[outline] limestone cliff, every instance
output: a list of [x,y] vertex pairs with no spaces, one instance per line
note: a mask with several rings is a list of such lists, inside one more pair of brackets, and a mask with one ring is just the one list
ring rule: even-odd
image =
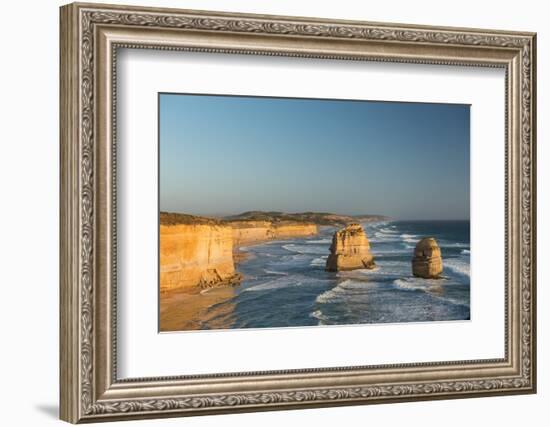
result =
[[237,285],[243,277],[235,271],[235,260],[233,251],[239,246],[280,238],[315,235],[318,231],[316,224],[287,221],[228,221],[182,214],[161,212],[160,221],[160,292],[176,289],[194,288],[198,287],[202,288],[226,285]]
[[229,224],[232,230],[232,237],[235,246],[239,246],[267,240],[274,238],[274,232],[271,226],[271,222],[265,221],[234,221]]
[[310,223],[300,223],[281,221],[281,222],[259,221],[233,221],[229,223],[233,230],[233,242],[235,246],[250,244],[270,240],[294,237],[299,237],[316,235],[318,231],[317,225]]
[[370,245],[367,237],[361,225],[353,223],[338,231],[334,234],[330,250],[330,254],[326,263],[326,271],[332,271],[349,270],[366,268],[371,270],[375,265],[374,260],[370,250]]
[[418,242],[415,248],[412,264],[413,275],[417,277],[428,278],[439,278],[443,270],[443,266],[440,248],[434,238],[424,238]]
[[223,285],[234,285],[240,282],[240,274],[235,272],[233,257],[233,247],[232,228],[225,225],[213,223],[198,223],[165,225],[161,223],[160,228],[160,288],[161,292],[173,289],[200,287],[209,287]]
[[312,236],[318,234],[318,228],[316,224],[309,223],[278,222],[280,223],[275,223],[272,227],[275,232],[275,238],[301,237],[306,236]]

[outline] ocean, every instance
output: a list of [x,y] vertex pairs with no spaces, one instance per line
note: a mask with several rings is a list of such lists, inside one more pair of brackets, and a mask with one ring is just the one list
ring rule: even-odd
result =
[[[376,265],[375,270],[356,270],[344,272],[326,272],[324,268],[335,227],[321,227],[320,233],[313,237],[268,242],[241,248],[249,255],[246,260],[237,265],[237,270],[245,275],[241,285],[235,288],[231,296],[209,307],[206,314],[199,322],[199,329],[244,328],[286,327],[464,320],[470,320],[470,221],[388,221],[362,224],[369,240]],[[442,279],[421,279],[412,276],[411,261],[415,245],[423,237],[435,237],[441,249],[444,267]],[[217,292],[213,289],[202,292]]]

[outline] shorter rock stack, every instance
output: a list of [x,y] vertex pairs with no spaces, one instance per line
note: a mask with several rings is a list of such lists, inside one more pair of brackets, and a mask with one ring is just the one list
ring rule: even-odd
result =
[[443,270],[443,266],[440,248],[434,238],[424,238],[416,244],[412,263],[413,276],[430,279],[439,278]]
[[375,265],[372,254],[370,252],[370,245],[364,230],[360,224],[349,224],[343,229],[335,232],[330,249],[330,254],[326,263],[326,271],[335,271],[361,269],[372,269]]

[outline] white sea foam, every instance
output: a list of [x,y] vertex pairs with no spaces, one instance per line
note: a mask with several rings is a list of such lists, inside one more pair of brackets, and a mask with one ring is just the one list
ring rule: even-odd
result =
[[430,295],[436,299],[453,305],[469,307],[469,302],[446,296],[441,296],[440,291],[441,287],[446,285],[446,281],[441,282],[441,279],[432,279],[410,278],[406,278],[402,279],[395,279],[393,285],[400,289],[410,291],[423,291]]
[[363,290],[368,286],[365,282],[355,281],[351,280],[345,280],[340,283],[335,287],[329,290],[328,290],[317,296],[316,301],[317,303],[321,304],[333,302],[340,300],[344,298],[355,291],[359,290],[359,291]]
[[383,280],[393,276],[402,277],[410,274],[410,262],[400,261],[386,261],[382,259],[378,259],[375,269],[364,269],[341,272],[339,273],[339,277],[351,279],[355,278],[364,281],[366,276],[369,280],[369,282],[376,283],[376,280]]
[[309,316],[318,320],[319,320],[319,325],[325,325],[330,320],[329,317],[324,315],[321,310],[316,310],[311,313],[310,314]]
[[386,234],[378,232],[374,233],[375,234],[371,238],[367,232],[368,239],[371,244],[372,247],[376,246],[377,243],[388,243],[399,242],[401,241],[397,235],[395,234]]
[[261,291],[270,290],[302,285],[302,281],[299,280],[295,277],[284,278],[276,279],[244,289],[244,291]]
[[393,285],[401,289],[408,290],[426,290],[429,285],[427,284],[425,279],[406,278],[402,279],[397,279],[393,281]]
[[406,234],[401,234],[400,236],[403,241],[409,243],[415,243],[415,244],[419,241],[419,237],[418,235]]
[[304,243],[309,244],[330,244],[332,241],[332,239],[328,238],[324,239],[314,240],[305,240]]
[[310,262],[310,266],[324,266],[326,263],[326,259],[329,257],[327,256],[322,256],[314,259]]
[[374,234],[374,238],[370,240],[376,241],[377,238],[381,241],[395,241],[397,240],[397,236],[393,233],[388,233],[381,231],[375,231]]
[[451,258],[449,259],[444,259],[443,261],[444,269],[450,270],[453,273],[465,276],[469,278],[470,276],[470,266],[469,262],[462,259],[456,258]]
[[470,254],[470,250],[466,249],[465,249],[460,252],[463,254],[468,254],[468,255]]
[[326,291],[321,294],[317,296],[316,301],[317,303],[322,304],[331,302],[338,298],[340,293],[345,292],[339,285],[327,291]]

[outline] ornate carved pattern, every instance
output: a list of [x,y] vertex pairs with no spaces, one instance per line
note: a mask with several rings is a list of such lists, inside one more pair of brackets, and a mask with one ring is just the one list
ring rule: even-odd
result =
[[320,37],[351,38],[370,40],[405,41],[409,42],[440,43],[463,45],[518,47],[525,45],[528,39],[520,37],[500,36],[488,35],[480,33],[469,33],[445,31],[399,29],[358,25],[313,24],[301,22],[275,22],[265,19],[253,19],[222,17],[211,18],[202,16],[146,13],[129,13],[113,11],[92,11],[84,13],[89,15],[89,19],[95,23],[131,25],[165,28],[173,28],[272,34],[283,35],[294,35]]
[[[81,16],[81,142],[80,207],[81,223],[80,240],[81,262],[81,293],[80,362],[81,406],[83,413],[90,416],[104,414],[200,409],[307,402],[364,400],[388,397],[403,397],[453,394],[459,392],[485,392],[528,388],[532,382],[531,356],[532,352],[531,269],[532,247],[531,224],[532,177],[531,160],[531,46],[528,37],[419,29],[400,29],[362,25],[338,25],[285,21],[276,22],[260,18],[207,17],[191,15],[117,12],[111,11],[83,10]],[[521,116],[522,120],[521,145],[522,169],[521,215],[522,221],[522,293],[521,316],[522,367],[520,376],[515,378],[369,386],[354,388],[340,388],[218,395],[172,399],[151,399],[94,403],[93,397],[93,260],[94,202],[93,171],[94,128],[93,85],[94,81],[93,28],[95,24],[112,24],[166,28],[197,29],[203,30],[302,36],[414,42],[422,43],[522,48],[522,66],[521,70],[522,92]]]
[[132,412],[181,410],[232,407],[263,404],[261,405],[301,402],[356,400],[358,399],[365,400],[376,398],[417,396],[422,395],[439,395],[460,392],[486,392],[496,389],[511,389],[524,387],[527,383],[525,379],[519,378],[517,379],[477,381],[449,382],[384,386],[376,386],[356,388],[341,388],[276,392],[221,395],[175,399],[152,399],[133,401],[125,401],[97,404],[91,405],[89,413],[95,415],[110,413],[125,413]]
[[94,201],[93,168],[94,160],[93,156],[94,142],[94,92],[93,88],[94,78],[93,55],[93,23],[89,14],[84,14],[81,23],[81,81],[80,85],[81,99],[81,146],[80,201],[81,235],[80,243],[81,261],[80,318],[81,356],[80,364],[81,386],[81,406],[85,410],[92,405],[93,369],[93,262]]
[[529,44],[524,44],[522,50],[521,87],[521,119],[522,123],[521,142],[521,205],[522,237],[521,246],[522,258],[521,274],[522,296],[521,318],[522,326],[522,376],[531,381],[531,367],[532,337],[531,327],[533,320],[531,303],[532,299],[531,287],[533,282],[531,272],[532,250],[533,246],[531,231],[532,218],[531,217],[532,183],[531,179],[532,175],[531,163],[532,159],[531,110],[531,81],[532,77],[531,60],[531,50]]

